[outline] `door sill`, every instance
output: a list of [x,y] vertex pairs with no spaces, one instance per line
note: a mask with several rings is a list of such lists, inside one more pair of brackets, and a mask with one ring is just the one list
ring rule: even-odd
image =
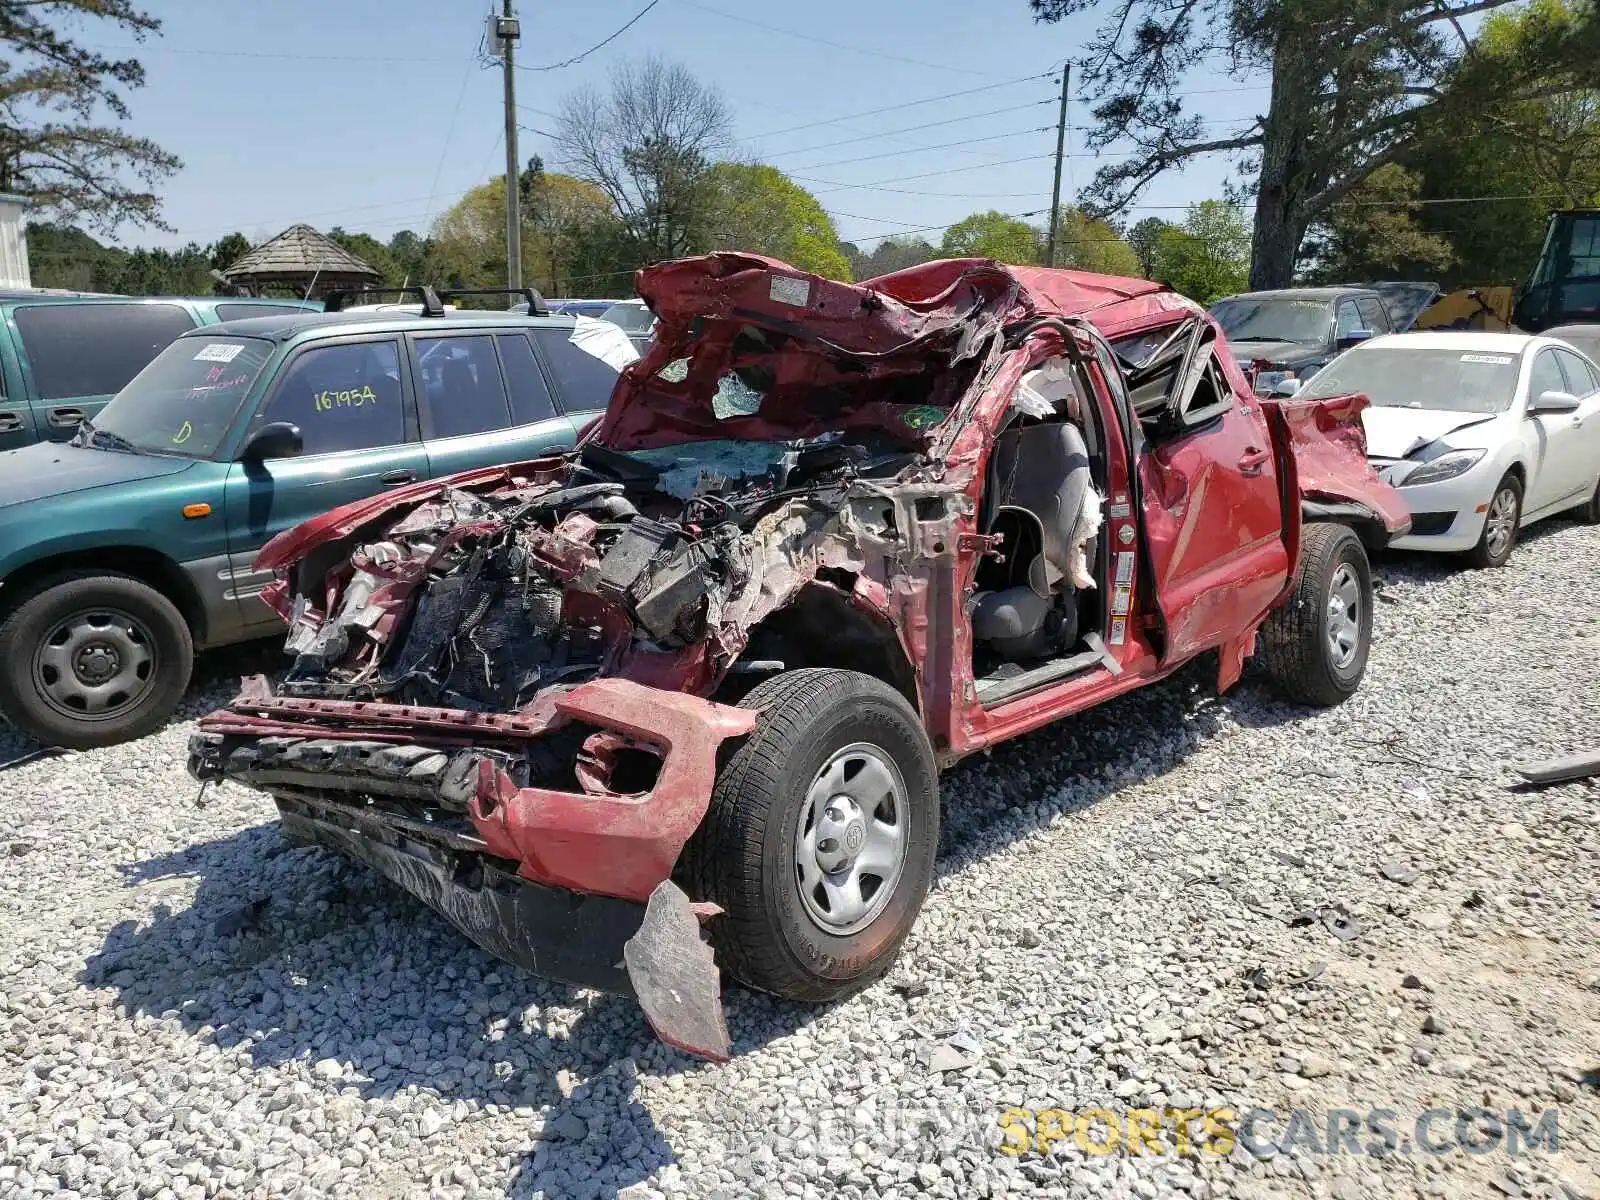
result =
[[1016,675],[1002,679],[974,681],[978,702],[983,708],[988,709],[1044,689],[1074,676],[1104,665],[1103,653],[1090,649],[1062,658],[1050,661]]

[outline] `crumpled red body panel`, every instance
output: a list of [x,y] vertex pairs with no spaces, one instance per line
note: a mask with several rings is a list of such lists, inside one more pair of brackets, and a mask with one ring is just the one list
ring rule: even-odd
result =
[[1370,403],[1362,394],[1315,399],[1261,400],[1264,409],[1287,441],[1294,457],[1299,494],[1303,500],[1357,504],[1377,515],[1391,535],[1402,534],[1411,524],[1411,513],[1400,492],[1380,479],[1368,462],[1366,439],[1360,415]]
[[540,462],[556,467],[558,458],[527,463],[468,470],[443,479],[423,481],[386,491],[368,498],[348,503],[284,531],[269,540],[258,553],[254,565],[257,571],[277,570],[295,563],[312,547],[347,536],[388,512],[436,497],[448,489],[514,484],[525,481]]
[[644,902],[671,873],[684,845],[705,814],[716,773],[716,751],[722,740],[752,731],[760,714],[755,710],[729,707],[688,694],[659,690],[618,678],[600,678],[576,687],[557,698],[554,708],[565,717],[626,735],[660,750],[663,760],[654,787],[643,796],[577,794],[536,787],[520,788],[489,760],[482,761],[469,815],[493,854],[520,862],[519,874],[538,883]]

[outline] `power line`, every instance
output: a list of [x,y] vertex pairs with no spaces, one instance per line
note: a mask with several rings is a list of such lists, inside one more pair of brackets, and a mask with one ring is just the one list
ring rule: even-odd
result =
[[970,138],[955,142],[885,152],[843,160],[837,160],[821,163],[804,165],[801,169],[819,169],[923,152],[956,148],[993,141],[1039,133],[1048,131],[1050,127],[1046,126],[977,138]]
[[758,140],[827,125],[841,123],[859,118],[887,113],[937,102],[992,91],[1001,88],[1055,78],[1054,71],[937,95],[925,98],[814,121],[756,135],[750,140]]
[[[1243,91],[1271,91],[1271,84],[1239,85],[1223,88],[1196,89],[1164,93],[1175,97],[1202,95],[1231,94]],[[1082,94],[1071,97],[1074,102],[1091,104],[1104,98]]]
[[545,72],[565,68],[576,64],[618,38],[640,20],[658,4],[661,0],[649,0],[645,7],[617,30],[586,50],[572,57],[560,62],[538,66],[524,66],[518,65],[516,69],[528,72]]
[[921,179],[1045,159],[1053,159],[1053,153],[1042,154],[975,164],[912,175],[907,175],[865,184],[848,184],[790,174],[790,178],[800,182],[829,185],[815,194],[825,194],[830,191],[847,190],[873,190],[880,184],[915,181]]
[[867,56],[918,66],[934,70],[986,77],[993,73],[945,64],[939,64],[842,43],[770,25],[699,3],[694,0],[678,0],[679,4],[731,21],[751,26],[768,32]]
[[775,156],[803,154],[829,148],[882,138],[894,137],[902,134],[1025,110],[1053,103],[1053,99],[1048,99],[930,122],[894,130],[863,134],[855,137],[819,144],[804,148],[780,151]]
[[438,185],[449,150],[452,144],[454,132],[471,75],[473,66],[477,63],[484,50],[484,36],[480,34],[479,42],[468,62],[464,71],[447,130],[430,186],[428,201],[431,208],[438,193]]
[[371,55],[326,55],[262,52],[216,48],[190,48],[161,45],[121,44],[111,44],[97,47],[85,47],[95,53],[132,51],[141,55],[150,54],[187,55],[211,58],[223,57],[302,62],[337,62],[348,66],[369,63],[414,63],[453,64],[456,60],[451,58]]
[[[861,240],[881,240],[889,237],[906,236],[949,229],[968,218],[962,219],[944,224],[897,230],[890,233],[867,235]],[[1004,219],[1024,220],[1043,215],[1048,212],[1047,207],[1025,212],[1000,214]]]

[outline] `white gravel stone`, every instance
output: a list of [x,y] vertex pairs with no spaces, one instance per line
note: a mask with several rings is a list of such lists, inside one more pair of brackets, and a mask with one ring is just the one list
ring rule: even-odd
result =
[[[961,765],[944,778],[945,826],[937,882],[900,961],[882,983],[830,1008],[789,1004],[729,987],[725,1003],[737,1056],[724,1067],[692,1061],[656,1042],[632,1001],[565,989],[496,962],[387,882],[330,854],[283,847],[264,797],[225,785],[198,808],[183,756],[193,717],[227,698],[237,658],[210,660],[179,721],[137,744],[0,766],[0,1196],[101,1196],[798,1197],[979,1196],[1386,1196],[1496,1194],[1494,1179],[1539,1198],[1600,1194],[1593,1052],[1600,1042],[1593,949],[1600,931],[1600,785],[1513,792],[1511,763],[1592,748],[1600,736],[1600,531],[1560,520],[1535,528],[1504,571],[1472,572],[1444,559],[1380,557],[1377,638],[1365,687],[1344,707],[1316,713],[1279,704],[1255,677],[1216,699],[1202,666]],[[1394,1109],[1406,1122],[1430,1107],[1559,1109],[1562,1155],[1330,1156],[1296,1148],[1282,1120],[1262,1124],[1258,1152],[1179,1154],[1174,1124],[1161,1127],[1163,1153],[1088,1155],[1077,1145],[1073,1112],[1159,1107],[1306,1110],[1325,1133],[1329,1109]],[[917,1047],[960,1029],[983,1048],[966,1067],[937,1074],[918,1064]],[[1070,1110],[1026,1125],[1027,1154],[1010,1157],[1000,1115],[1012,1107]],[[35,749],[0,730],[0,764]],[[1417,868],[1409,886],[1384,878],[1383,861]]]

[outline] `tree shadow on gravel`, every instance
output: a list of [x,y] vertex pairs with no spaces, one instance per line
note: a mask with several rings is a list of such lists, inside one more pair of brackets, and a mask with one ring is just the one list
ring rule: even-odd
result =
[[[562,1194],[609,1196],[674,1161],[673,1151],[633,1095],[632,1074],[641,1068],[659,1075],[716,1070],[658,1043],[632,998],[582,992],[520,972],[478,949],[442,918],[376,873],[319,849],[286,846],[271,822],[126,868],[129,886],[178,877],[198,878],[194,902],[181,910],[158,906],[145,923],[126,921],[114,928],[81,974],[86,986],[114,988],[124,1012],[177,1019],[192,1036],[241,1052],[256,1069],[335,1060],[341,1077],[315,1079],[313,1087],[393,1102],[413,1088],[435,1090],[443,1100],[544,1109],[544,1136],[506,1183],[517,1196],[556,1186]],[[1056,813],[1083,810],[1123,788],[1171,770],[1237,717],[1213,692],[1215,657],[1208,654],[1170,678],[967,760],[943,777],[945,820],[937,874],[944,877],[1034,831]],[[812,1024],[826,1009],[774,999],[729,986],[723,997],[735,1055],[747,1053]],[[1287,722],[1306,711],[1278,704],[1264,710]],[[561,1073],[589,1082],[574,1092]],[[1017,794],[1016,778],[1028,780],[1028,794]],[[445,1146],[439,1170],[453,1162]]]
[[[200,881],[193,903],[181,909],[158,905],[144,922],[126,920],[111,930],[80,976],[83,985],[115,989],[122,1012],[178,1020],[191,1036],[240,1053],[257,1070],[332,1060],[341,1065],[339,1078],[311,1072],[324,1106],[340,1091],[405,1105],[411,1089],[437,1092],[446,1111],[457,1101],[545,1111],[540,1139],[504,1184],[516,1196],[554,1188],[553,1194],[608,1197],[675,1161],[675,1155],[634,1095],[633,1076],[641,1069],[660,1075],[716,1069],[659,1043],[632,998],[585,992],[523,973],[477,948],[443,918],[376,873],[319,849],[287,846],[272,822],[139,863],[125,871],[129,885],[192,876]],[[735,1055],[751,1052],[816,1020],[818,1009],[728,988],[724,1001]],[[426,1148],[444,1173],[462,1159],[451,1151],[451,1123]]]
[[[1203,654],[1160,683],[1141,688],[963,761],[941,779],[943,806],[938,876],[953,872],[1029,834],[1057,814],[1083,811],[1120,790],[1173,770],[1234,719],[1228,706],[1215,695],[1216,654]],[[1269,710],[1272,724],[1294,720],[1309,711],[1280,703]],[[1031,794],[1017,795],[1015,779],[1027,779]]]

